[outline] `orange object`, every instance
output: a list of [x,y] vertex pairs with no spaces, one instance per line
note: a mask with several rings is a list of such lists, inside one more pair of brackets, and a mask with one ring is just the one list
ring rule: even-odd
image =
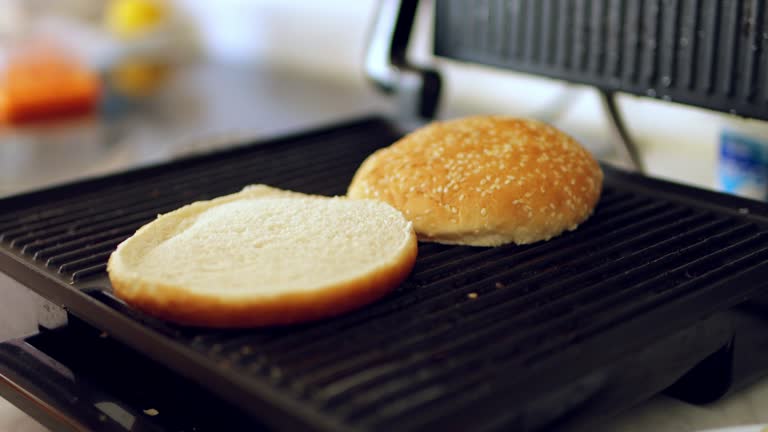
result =
[[50,49],[27,51],[11,58],[5,70],[0,73],[0,122],[9,123],[17,123],[89,113],[94,110],[99,101],[100,83],[97,76],[74,60]]

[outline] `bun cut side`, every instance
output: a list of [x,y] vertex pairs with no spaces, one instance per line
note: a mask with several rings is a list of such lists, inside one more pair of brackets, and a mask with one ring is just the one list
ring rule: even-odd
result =
[[348,189],[348,197],[377,199],[388,203],[401,211],[411,220],[420,239],[442,243],[481,246],[495,246],[507,243],[526,244],[549,239],[567,230],[575,229],[592,214],[601,194],[603,175],[599,165],[589,152],[568,135],[549,125],[534,120],[497,116],[476,116],[460,119],[433,123],[411,133],[389,147],[379,150],[367,158],[357,171]]
[[398,286],[412,270],[417,252],[417,242],[412,226],[399,211],[382,202],[308,196],[257,185],[235,194],[208,201],[196,202],[164,215],[138,230],[135,235],[120,244],[109,260],[108,271],[116,295],[131,305],[149,314],[182,324],[216,327],[244,327],[299,323],[341,314],[376,300]]

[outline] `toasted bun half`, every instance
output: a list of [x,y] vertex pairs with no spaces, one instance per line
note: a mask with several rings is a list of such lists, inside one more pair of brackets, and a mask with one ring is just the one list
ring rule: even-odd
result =
[[161,318],[183,324],[212,327],[249,327],[299,323],[337,315],[375,301],[397,287],[410,274],[417,254],[417,241],[412,226],[400,212],[384,202],[308,196],[256,185],[238,193],[207,201],[196,202],[164,215],[141,228],[131,237],[119,245],[109,260],[108,273],[116,295],[137,309]]
[[603,174],[599,165],[589,152],[568,135],[549,125],[535,120],[494,116],[476,116],[456,120],[436,122],[411,133],[392,145],[369,156],[359,168],[349,187],[348,197],[379,199],[402,211],[413,224],[421,240],[443,243],[482,246],[494,246],[510,243],[525,244],[549,239],[567,230],[573,230],[591,215],[601,194]]

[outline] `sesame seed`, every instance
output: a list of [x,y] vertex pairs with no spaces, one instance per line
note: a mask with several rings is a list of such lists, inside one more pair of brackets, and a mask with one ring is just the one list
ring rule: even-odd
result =
[[480,212],[482,216],[486,216],[487,215],[487,211],[486,208],[481,208]]
[[478,294],[476,292],[472,292],[467,294],[467,297],[471,299],[476,299],[478,298]]

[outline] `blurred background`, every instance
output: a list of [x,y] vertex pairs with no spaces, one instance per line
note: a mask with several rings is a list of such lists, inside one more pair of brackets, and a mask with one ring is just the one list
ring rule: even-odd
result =
[[[0,194],[7,195],[81,177],[102,174],[132,166],[156,162],[182,155],[331,122],[369,112],[391,112],[394,104],[374,90],[361,72],[367,38],[379,2],[375,0],[218,0],[0,0]],[[549,121],[574,135],[601,158],[610,160],[616,151],[601,104],[593,90],[536,77],[433,58],[431,52],[431,1],[423,1],[411,55],[416,61],[432,64],[444,73],[445,87],[438,116],[444,118],[473,113],[497,113],[529,116]],[[767,136],[764,124],[652,99],[622,96],[619,103],[651,175],[765,200],[767,188],[763,174],[751,172],[735,173],[724,169],[718,154],[724,130],[738,130],[760,143]],[[736,185],[726,182],[739,174],[747,179]]]
[[[379,2],[375,0],[0,0],[0,197],[233,145],[373,113],[396,114],[396,103],[374,89],[362,73],[365,48]],[[768,129],[763,123],[647,98],[620,96],[619,104],[650,175],[763,200],[767,197]],[[422,1],[410,57],[440,70],[445,84],[438,117],[447,118],[476,113],[495,113],[533,117],[548,121],[574,135],[600,158],[610,161],[618,156],[606,117],[595,90],[536,77],[435,58],[431,54],[431,0]],[[748,164],[735,164],[721,156],[725,135],[737,133],[757,152]],[[9,417],[7,404],[0,399],[0,430],[43,430],[24,416]],[[698,418],[721,416],[718,412],[700,411]],[[743,409],[734,403],[733,413]]]

